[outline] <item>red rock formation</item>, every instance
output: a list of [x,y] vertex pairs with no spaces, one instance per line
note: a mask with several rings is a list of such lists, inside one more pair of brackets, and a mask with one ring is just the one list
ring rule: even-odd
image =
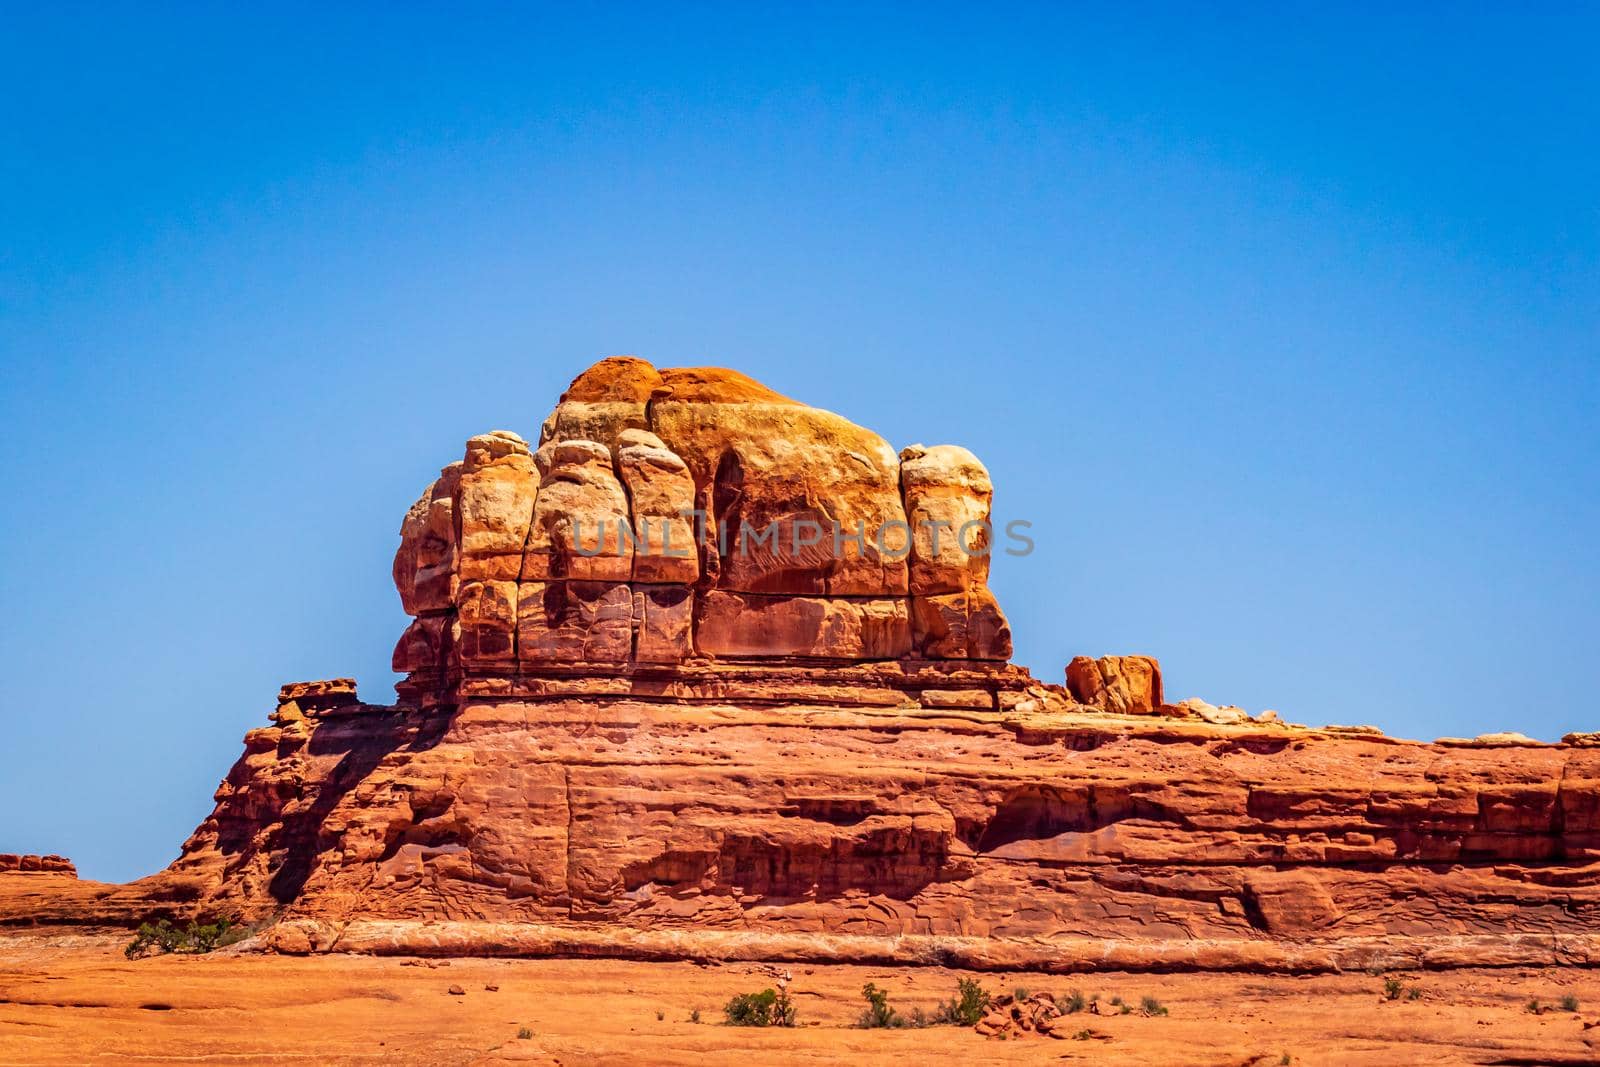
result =
[[36,873],[63,874],[76,877],[76,869],[71,860],[58,855],[0,854],[0,873]]
[[[1043,969],[1237,967],[1290,970],[1600,960],[1600,751],[1587,736],[1548,746],[1507,737],[1426,745],[1350,729],[1317,730],[1164,704],[1157,664],[1143,656],[1073,661],[1070,694],[1008,664],[1009,631],[987,588],[987,561],[911,529],[897,552],[854,541],[742,554],[676,513],[689,500],[710,517],[791,534],[817,521],[939,523],[986,538],[989,478],[969,452],[945,446],[894,452],[875,435],[726,371],[659,371],[640,360],[606,360],[578,378],[545,424],[537,450],[503,430],[476,438],[406,514],[393,574],[412,623],[395,652],[402,703],[363,705],[347,680],[286,686],[272,726],[252,731],[205,820],[169,870],[128,888],[89,890],[33,911],[81,919],[154,910],[278,919],[263,939],[283,951],[548,953],[927,962]],[[619,521],[672,529],[660,544],[623,542]],[[664,550],[687,536],[692,556]]]
[[446,468],[406,515],[393,570],[404,607],[417,618],[395,648],[394,667],[408,675],[400,693],[425,704],[451,704],[468,695],[540,693],[556,677],[572,692],[574,668],[604,667],[606,692],[637,665],[702,664],[743,660],[835,663],[901,660],[1006,661],[1011,649],[1008,625],[987,586],[991,484],[981,462],[962,448],[913,446],[898,456],[881,438],[834,415],[784,398],[736,372],[704,368],[660,371],[640,359],[604,359],[576,379],[545,423],[536,452],[515,434],[499,430],[469,440],[463,462]]
[[1074,699],[1083,704],[1118,713],[1149,714],[1164,704],[1162,678],[1159,663],[1151,656],[1107,656],[1097,660],[1086,656],[1072,658],[1066,669],[1067,688]]

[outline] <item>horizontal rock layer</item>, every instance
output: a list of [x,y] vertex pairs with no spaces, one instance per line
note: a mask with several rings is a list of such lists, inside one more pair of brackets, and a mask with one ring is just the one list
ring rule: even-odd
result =
[[76,869],[71,860],[58,855],[0,854],[0,873],[16,872],[21,873],[49,873],[76,876]]
[[364,714],[304,720],[252,731],[208,818],[170,869],[143,884],[145,899],[202,914],[279,918],[267,941],[284,951],[483,952],[953,962],[984,967],[1238,967],[1288,969],[1594,960],[1600,907],[1600,750],[1567,746],[1435,746],[1369,735],[1106,714],[1071,704],[1055,689],[1020,682],[1001,694],[930,684],[923,674],[895,706],[850,708],[780,699],[767,706],[618,695],[469,700],[449,714],[364,705]]

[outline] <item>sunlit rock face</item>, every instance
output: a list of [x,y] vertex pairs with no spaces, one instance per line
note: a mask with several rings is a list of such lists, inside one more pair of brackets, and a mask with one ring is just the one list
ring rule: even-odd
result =
[[288,684],[215,793],[216,805],[166,871],[121,888],[77,881],[51,857],[0,857],[0,923],[228,916],[271,924],[258,943],[284,951],[602,955],[923,963],[1037,970],[1233,968],[1293,971],[1600,962],[1600,734],[1573,734],[1554,746],[1507,733],[1421,744],[1360,727],[1312,729],[1193,698],[1168,704],[1160,664],[1146,655],[1072,659],[1064,687],[1043,684],[1009,661],[1010,629],[987,584],[991,479],[974,455],[951,444],[901,450],[848,421],[785,398],[731,370],[659,370],[639,359],[607,359],[579,375],[532,441],[504,429],[474,437],[405,514],[393,576],[410,623],[394,652],[401,698],[394,706],[364,703],[348,677]]
[[1012,652],[1009,627],[987,584],[992,539],[990,474],[972,453],[955,445],[914,445],[899,454],[877,435],[834,414],[786,398],[736,371],[711,368],[660,369],[630,356],[604,359],[578,376],[543,423],[536,449],[514,432],[498,430],[469,439],[463,462],[447,467],[406,515],[393,570],[404,608],[416,618],[395,649],[394,667],[408,675],[402,695],[451,703],[464,692],[510,688],[549,669],[742,661],[831,664],[910,660],[1004,662]]

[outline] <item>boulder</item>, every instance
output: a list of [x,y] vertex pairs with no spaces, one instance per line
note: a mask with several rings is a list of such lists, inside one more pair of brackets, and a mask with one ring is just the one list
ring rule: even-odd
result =
[[1066,670],[1067,689],[1079,703],[1122,714],[1150,714],[1163,704],[1163,691],[1160,667],[1156,658],[1142,655],[1105,656],[1097,659],[1086,656],[1073,657]]
[[1199,698],[1188,698],[1176,704],[1174,710],[1180,714],[1197,718],[1216,725],[1239,725],[1253,720],[1242,708],[1230,705],[1219,706],[1213,705]]

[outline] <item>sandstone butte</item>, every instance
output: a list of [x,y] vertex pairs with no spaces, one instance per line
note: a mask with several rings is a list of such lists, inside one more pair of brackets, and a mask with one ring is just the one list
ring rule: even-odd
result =
[[[1233,970],[1296,972],[1600,963],[1600,748],[1593,734],[1544,745],[1513,734],[1418,744],[1360,727],[1308,728],[1194,700],[1167,704],[1157,662],[1142,656],[1073,659],[1061,687],[1012,664],[1009,625],[988,586],[988,557],[923,535],[933,520],[959,527],[988,517],[993,486],[979,459],[953,444],[894,450],[878,435],[723,369],[658,369],[640,359],[608,358],[579,375],[539,430],[537,447],[505,430],[473,437],[404,515],[392,575],[411,623],[394,649],[398,702],[365,704],[348,678],[288,685],[216,792],[216,806],[165,871],[123,886],[82,881],[60,857],[0,857],[0,923],[130,924],[151,917],[226,917],[262,925],[246,946],[284,954],[350,953],[919,964],[1031,972]],[[793,532],[814,523],[914,531],[892,546],[861,539],[791,547]],[[780,532],[753,552],[719,544],[718,525]],[[619,519],[661,534],[642,544],[620,534]]]

